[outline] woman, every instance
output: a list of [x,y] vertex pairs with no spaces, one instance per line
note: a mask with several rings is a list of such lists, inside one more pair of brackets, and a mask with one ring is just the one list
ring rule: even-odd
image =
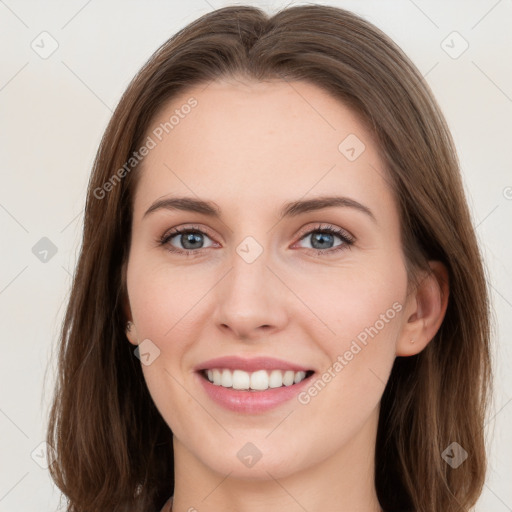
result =
[[59,453],[50,473],[69,501],[69,511],[195,511],[326,510],[451,512],[471,509],[478,499],[485,479],[484,420],[491,382],[488,288],[463,189],[454,146],[446,123],[422,76],[398,47],[373,25],[345,10],[317,4],[287,8],[271,17],[255,7],[222,7],[190,24],[162,46],[135,77],[119,103],[99,148],[88,190],[82,247],[62,333],[59,378],[49,424],[48,441]]

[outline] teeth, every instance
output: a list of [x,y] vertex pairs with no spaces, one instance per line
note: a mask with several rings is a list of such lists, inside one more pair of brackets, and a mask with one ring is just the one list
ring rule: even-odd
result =
[[[249,389],[250,385],[250,375],[246,372],[239,370],[234,370],[232,376],[232,385],[233,389],[244,390]],[[224,370],[224,372],[228,372],[230,370]]]
[[286,371],[283,376],[283,385],[288,386],[292,385],[294,383],[294,379],[295,375],[293,371]]
[[298,372],[294,374],[294,384],[296,384],[303,380],[304,379],[306,374],[302,371],[303,372]]
[[284,373],[279,370],[273,370],[270,375],[268,386],[269,387],[273,388],[280,387],[283,385],[283,374]]
[[[264,369],[259,371],[253,372],[250,376],[250,388],[254,390],[264,390],[268,389],[269,385],[269,378],[267,373]],[[270,387],[276,387],[271,385],[270,383]]]
[[204,373],[208,380],[215,385],[238,390],[252,390],[263,391],[272,388],[277,388],[283,386],[290,386],[298,383],[305,379],[307,373],[303,371],[296,372],[289,370],[273,370],[269,372],[265,370],[260,370],[250,373],[242,370],[216,369],[209,369]]
[[221,376],[221,386],[226,387],[232,387],[233,380],[231,371],[227,369],[223,369]]

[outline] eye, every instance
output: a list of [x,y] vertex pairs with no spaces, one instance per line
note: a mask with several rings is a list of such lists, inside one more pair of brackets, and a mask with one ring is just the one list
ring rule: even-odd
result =
[[[354,237],[344,230],[330,225],[321,225],[321,224],[305,233],[300,239],[300,241],[306,240],[310,242],[310,247],[306,247],[307,249],[316,250],[318,254],[332,253],[342,250],[349,249],[350,247],[355,241]],[[340,239],[341,243],[335,246],[332,246],[336,238]]]
[[[344,230],[330,225],[324,225],[320,224],[304,233],[303,233],[299,241],[310,240],[310,246],[305,249],[316,251],[317,255],[331,254],[341,250],[349,249],[355,241],[354,237]],[[204,238],[211,239],[207,233],[195,226],[190,226],[182,228],[174,228],[162,236],[158,243],[162,246],[167,246],[167,251],[188,256],[195,254],[201,253],[203,249],[214,246],[214,242],[204,246]],[[339,245],[332,246],[336,238],[342,241]]]
[[190,255],[193,253],[199,253],[202,249],[213,246],[213,244],[204,246],[204,239],[205,237],[211,240],[207,233],[196,227],[187,227],[185,228],[175,228],[163,235],[159,242],[160,245],[167,245],[170,252],[181,253],[181,254]]

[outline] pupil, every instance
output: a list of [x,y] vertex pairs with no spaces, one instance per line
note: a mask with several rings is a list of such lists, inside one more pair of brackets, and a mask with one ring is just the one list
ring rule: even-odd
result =
[[[325,248],[323,244],[327,243],[332,242],[331,238],[332,240],[333,235],[326,233],[319,233],[315,235],[313,235],[313,241],[312,246],[315,248]],[[316,242],[320,243],[320,247],[315,247]]]
[[[182,235],[182,243],[185,248],[189,249],[193,249],[197,247],[197,244],[201,244],[201,235],[194,233],[190,233]],[[313,239],[313,243],[312,244],[314,248],[324,248],[326,244],[332,243],[333,234],[324,233],[316,233],[318,234],[312,235]],[[315,244],[319,244],[319,247],[316,247]],[[192,246],[188,246],[189,243]]]
[[[197,247],[193,243],[196,242],[200,243],[201,241],[200,235],[195,233],[189,233],[182,236],[182,242],[183,246],[187,249],[193,249]],[[187,246],[188,242],[192,244],[191,248]]]

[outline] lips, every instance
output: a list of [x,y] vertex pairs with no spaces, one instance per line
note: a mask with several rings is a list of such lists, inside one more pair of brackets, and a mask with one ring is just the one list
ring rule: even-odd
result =
[[[226,356],[205,361],[194,368],[200,385],[208,397],[219,405],[226,409],[240,413],[261,414],[290,400],[307,386],[314,371],[302,365],[279,359],[267,357],[257,357],[248,359],[237,356]],[[223,376],[219,382],[219,374]]]
[[284,360],[262,356],[248,359],[237,356],[226,356],[209,360],[197,365],[194,369],[198,371],[218,369],[241,370],[248,372],[255,372],[259,370],[281,370],[286,371],[288,370],[296,372],[302,371],[306,372],[314,370],[299,364],[289,362]]

